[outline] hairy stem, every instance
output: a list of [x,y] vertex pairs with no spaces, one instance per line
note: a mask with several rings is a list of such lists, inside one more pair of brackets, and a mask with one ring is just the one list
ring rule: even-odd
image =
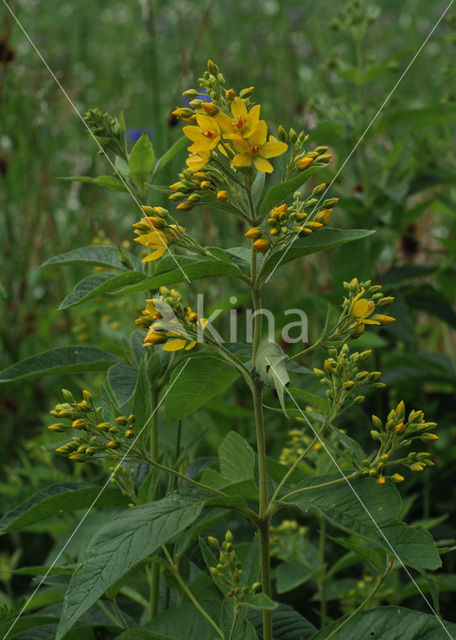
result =
[[[151,620],[157,615],[159,603],[160,589],[160,567],[159,563],[152,563],[150,568],[149,581],[150,586],[149,597],[149,613]],[[151,385],[152,399],[154,410],[152,414],[150,436],[150,456],[154,461],[158,456],[159,451],[158,438],[158,411],[154,409],[157,407],[158,399],[158,388],[153,384]],[[154,501],[159,498],[159,489],[158,482],[151,500]]]
[[[263,390],[261,381],[254,373],[252,394],[253,398],[256,431],[258,462],[259,506],[259,517],[258,526],[260,541],[261,579],[263,592],[271,598],[270,556],[269,537],[270,516],[268,510],[268,480],[266,456],[266,446],[263,410]],[[251,267],[251,283],[254,312],[253,343],[252,353],[254,362],[261,338],[262,318],[260,311],[261,307],[261,297],[260,288],[256,281],[256,253],[252,248]],[[272,640],[272,615],[270,611],[263,611],[263,640]]]

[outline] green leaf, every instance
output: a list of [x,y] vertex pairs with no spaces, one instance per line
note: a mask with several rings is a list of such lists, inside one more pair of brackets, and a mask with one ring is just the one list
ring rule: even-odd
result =
[[123,362],[119,362],[110,367],[107,373],[107,380],[110,388],[119,406],[126,404],[134,393],[137,382],[138,374],[138,369]]
[[197,519],[204,505],[204,500],[198,499],[194,494],[172,493],[160,501],[131,508],[117,515],[97,532],[88,545],[89,558],[77,569],[72,578],[66,594],[56,640],[60,640],[88,608],[97,601],[108,588],[116,582],[134,566],[156,551],[163,544],[181,532]]
[[[311,405],[315,409],[319,411],[325,415],[327,415],[329,411],[329,406],[327,400],[323,397],[299,388],[294,387],[290,387],[289,391],[293,398],[302,400],[307,405]],[[296,408],[296,405],[293,406]]]
[[270,599],[266,594],[262,593],[258,593],[250,595],[243,599],[242,605],[248,608],[253,609],[264,611],[270,611],[274,610],[278,608],[278,604]]
[[260,273],[262,280],[271,273],[279,263],[283,264],[292,260],[342,244],[362,239],[371,235],[376,232],[372,230],[355,229],[345,230],[333,228],[324,228],[304,238],[299,238],[286,248],[272,253],[265,261]]
[[100,487],[86,483],[64,483],[55,485],[41,491],[15,507],[4,515],[0,521],[0,531],[7,532],[21,529],[35,523],[60,514],[90,507],[93,503],[96,497],[100,495],[94,506],[100,507],[125,506],[128,502],[127,498],[121,494],[117,488],[107,488],[100,494]]
[[[456,637],[456,624],[440,620],[435,616],[430,614],[395,606],[386,606],[361,612],[344,625],[330,640],[338,640],[371,639],[380,640],[416,640],[420,639],[433,640],[442,640],[449,637]],[[311,640],[324,640],[341,624],[342,618],[313,635]]]
[[94,178],[86,176],[66,177],[62,177],[58,179],[69,181],[87,183],[95,184],[110,191],[119,192],[128,192],[127,186],[116,176],[103,175]]
[[152,180],[174,157],[177,154],[185,147],[188,142],[188,140],[185,136],[181,136],[157,161],[153,173]]
[[239,373],[233,369],[222,359],[208,355],[195,358],[191,358],[181,367],[175,368],[170,378],[169,391],[166,397],[164,422],[175,422],[195,411],[214,397],[226,390],[238,377]]
[[101,246],[92,246],[82,247],[63,254],[57,255],[44,262],[40,267],[48,266],[53,264],[72,265],[81,265],[109,267],[124,271],[129,270],[121,260],[118,248],[113,246]]
[[129,160],[129,172],[132,180],[138,188],[142,191],[153,170],[155,162],[155,157],[152,144],[146,132],[144,132],[134,145],[130,153]]
[[265,215],[267,213],[276,205],[284,200],[288,196],[293,193],[303,185],[305,181],[326,165],[319,165],[315,166],[312,166],[298,174],[293,178],[287,181],[274,186],[265,196],[261,205],[261,215]]
[[346,538],[333,537],[328,534],[326,536],[341,546],[355,553],[363,560],[368,561],[377,573],[382,573],[385,569],[385,561],[380,552],[368,547],[363,541]]
[[[216,640],[217,637],[213,627],[191,603],[186,603],[179,606],[170,608],[156,616],[150,624],[156,632],[163,634],[177,640],[189,640],[193,639],[204,640]],[[203,601],[199,603],[209,614],[215,620],[219,619],[220,603],[217,601]]]
[[236,482],[254,477],[255,455],[251,446],[237,433],[231,430],[227,435],[222,442],[218,450],[220,463],[220,468],[222,476],[227,479]]
[[257,172],[252,185],[252,196],[255,207],[260,201],[264,190],[265,180],[266,174],[261,172]]
[[[277,609],[272,612],[273,640],[309,640],[311,636],[316,630],[313,624],[308,621],[300,614],[289,606],[281,604]],[[260,634],[262,630],[262,614],[258,611],[252,611],[248,613],[248,618]]]
[[176,256],[176,260],[180,267],[179,269],[174,263],[175,268],[146,279],[139,283],[124,288],[121,292],[127,292],[142,291],[152,289],[156,289],[160,287],[185,281],[185,275],[190,281],[207,277],[224,276],[243,277],[242,271],[234,264],[218,260],[196,260],[190,263],[181,262],[180,256]]
[[116,640],[177,640],[169,635],[166,635],[145,629],[137,628],[139,629],[129,629],[125,631],[118,636],[116,636]]
[[[392,482],[380,487],[372,478],[355,478],[350,481],[351,487],[345,482],[307,491],[292,496],[284,502],[293,503],[304,511],[314,508],[320,510],[332,524],[351,533],[359,534],[378,543],[390,554],[394,550],[403,563],[417,569],[428,569],[435,570],[441,566],[441,561],[431,535],[420,526],[408,526],[397,519],[401,503],[400,495]],[[293,490],[311,486],[340,478],[339,473],[331,476],[312,477],[298,484]]]
[[[51,615],[30,615],[22,616],[15,622],[15,619],[19,613],[19,609],[15,616],[10,618],[7,622],[0,624],[0,633],[3,640],[9,640],[18,636],[21,632],[25,632],[30,629],[36,629],[39,627],[50,625],[56,622],[56,617]],[[35,630],[33,637],[38,640],[38,636]],[[8,631],[13,623],[15,623],[13,628],[10,633]]]
[[313,576],[313,572],[307,567],[300,562],[295,560],[287,560],[278,565],[275,570],[277,593],[281,594],[292,590],[303,584]]
[[57,374],[64,374],[89,371],[103,371],[117,361],[116,357],[111,354],[96,348],[87,346],[74,346],[72,347],[58,347],[30,357],[12,365],[0,372],[0,383],[26,379],[34,377]]
[[87,301],[104,293],[113,291],[124,287],[129,284],[144,280],[145,276],[137,271],[127,271],[129,272],[120,274],[104,272],[92,274],[82,280],[75,285],[73,292],[66,297],[59,306],[59,310],[63,310],[78,305]]
[[142,442],[146,441],[150,430],[150,422],[152,414],[157,408],[152,406],[152,398],[150,382],[147,373],[146,364],[143,359],[140,364],[137,376],[137,381],[131,405],[131,409],[136,419],[136,429],[141,430],[148,422],[149,426],[149,430],[147,426],[143,431],[140,438]]

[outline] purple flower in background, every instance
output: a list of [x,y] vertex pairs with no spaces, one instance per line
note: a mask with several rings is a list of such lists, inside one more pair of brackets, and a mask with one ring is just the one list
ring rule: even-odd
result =
[[[203,102],[211,103],[211,99],[209,95],[204,91],[202,91],[202,94],[198,96],[199,97],[197,98]],[[194,99],[183,96],[183,101],[184,105],[188,107],[190,102]]]
[[153,137],[154,133],[153,129],[150,127],[145,127],[141,128],[133,128],[127,129],[127,140],[134,143],[141,137],[144,132],[150,137]]

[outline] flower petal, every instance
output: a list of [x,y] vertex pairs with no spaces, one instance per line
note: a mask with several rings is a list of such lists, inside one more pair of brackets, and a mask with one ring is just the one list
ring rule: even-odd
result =
[[185,348],[185,350],[189,350],[193,349],[196,344],[196,341],[190,341]]
[[226,134],[224,137],[232,141],[235,148],[238,152],[243,153],[250,154],[251,150],[249,143],[237,134]]
[[186,339],[181,339],[177,338],[169,341],[164,344],[162,348],[165,351],[176,351],[184,349],[187,343]]
[[247,117],[247,109],[244,101],[240,97],[235,97],[231,104],[231,112],[235,118],[241,118],[245,120]]
[[287,143],[279,142],[267,142],[261,146],[261,155],[267,158],[274,157],[285,153],[288,147]]
[[257,125],[253,132],[249,137],[249,141],[251,145],[262,145],[266,142],[267,134],[267,126],[265,120],[260,120]]
[[273,171],[273,167],[264,157],[260,156],[253,156],[253,164],[255,168],[259,171],[263,173],[272,173]]
[[215,132],[219,132],[219,127],[216,121],[213,117],[203,114],[196,114],[197,123],[201,129]]
[[141,262],[146,262],[155,260],[161,257],[166,252],[167,248],[166,246],[159,248],[151,254],[142,259]]
[[249,137],[253,132],[258,124],[259,120],[261,106],[259,105],[254,105],[250,110],[248,116],[250,132],[249,130],[245,136],[245,137]]
[[216,114],[215,119],[219,126],[223,131],[227,132],[231,132],[233,129],[232,123],[232,119],[226,114],[220,111]]
[[239,167],[244,166],[251,166],[252,164],[252,156],[248,154],[242,153],[238,153],[240,154],[235,155],[232,161],[232,164]]
[[200,141],[200,140],[202,136],[201,130],[199,127],[195,126],[185,126],[182,130],[185,136],[191,140],[191,141],[196,142]]

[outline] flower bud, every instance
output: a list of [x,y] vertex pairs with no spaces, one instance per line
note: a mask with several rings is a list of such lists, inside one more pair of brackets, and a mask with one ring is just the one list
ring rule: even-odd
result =
[[283,142],[287,142],[288,140],[288,136],[286,131],[282,125],[279,125],[278,130],[278,136],[279,140]]
[[254,87],[252,86],[250,86],[250,87],[242,89],[239,94],[240,97],[244,99],[250,97],[254,91]]
[[253,247],[257,252],[264,253],[268,251],[270,247],[270,244],[268,240],[264,238],[260,238],[253,242]]
[[108,442],[107,447],[111,449],[117,449],[119,446],[119,442],[115,440],[112,440]]
[[82,419],[77,419],[72,422],[72,427],[76,429],[84,429],[86,428],[86,424],[84,420]]
[[56,423],[48,426],[48,429],[55,432],[64,432],[66,427],[66,425],[61,423]]
[[386,481],[385,477],[383,476],[379,476],[376,481],[378,485],[384,485]]
[[296,166],[296,167],[299,171],[303,171],[312,165],[313,161],[313,158],[308,157],[304,157],[297,161]]
[[392,323],[395,322],[395,318],[386,315],[380,314],[374,314],[376,315],[372,316],[372,320],[374,320],[380,323],[380,325],[387,325]]
[[132,429],[128,429],[127,431],[126,429],[125,436],[127,438],[132,438],[134,435],[134,431]]
[[322,162],[326,164],[329,163],[332,157],[332,154],[324,154],[319,156],[318,156],[317,160],[318,162]]
[[375,428],[376,427],[377,429],[381,429],[382,425],[382,421],[377,417],[378,416],[372,415],[372,422]]
[[226,190],[222,190],[217,192],[217,200],[220,202],[225,202],[228,198],[228,193]]
[[327,186],[326,183],[322,183],[318,185],[313,189],[312,194],[313,196],[317,196],[318,195],[325,190],[326,186]]
[[290,141],[294,144],[297,140],[297,135],[294,129],[292,128],[290,128],[289,133],[289,137]]
[[219,69],[217,65],[210,59],[209,59],[207,64],[208,70],[211,75],[216,76],[219,74]]
[[68,390],[63,388],[61,391],[64,398],[68,403],[72,403],[74,402],[74,398],[72,393]]
[[252,240],[255,240],[260,239],[263,233],[261,228],[259,227],[252,227],[252,228],[248,230],[245,234],[245,238],[246,237]]
[[234,89],[228,89],[230,90],[226,90],[226,94],[225,96],[227,100],[228,101],[232,101],[236,97],[236,93]]
[[391,476],[391,480],[395,483],[398,484],[404,481],[404,477],[401,475],[397,473],[396,473]]
[[370,433],[372,439],[376,440],[380,440],[381,438],[381,436],[379,432],[375,430],[371,430]]
[[207,115],[211,117],[215,116],[219,111],[218,107],[215,105],[216,104],[203,102],[201,105],[201,107],[205,113]]
[[440,437],[435,434],[431,433],[425,433],[420,438],[422,442],[431,442],[436,440]]
[[182,95],[185,97],[190,98],[195,98],[199,96],[200,95],[198,91],[197,90],[192,88],[192,89],[185,90]]

